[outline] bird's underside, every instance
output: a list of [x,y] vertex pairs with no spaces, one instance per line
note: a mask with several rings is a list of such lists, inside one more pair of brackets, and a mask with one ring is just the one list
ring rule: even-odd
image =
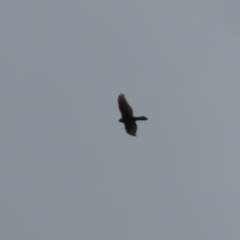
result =
[[118,121],[121,122],[125,125],[125,129],[128,134],[134,136],[136,136],[137,128],[136,120],[147,120],[147,118],[143,116],[139,117],[134,117],[133,115],[133,111],[131,107],[128,103],[123,94],[120,94],[118,98],[118,102],[120,113],[121,111],[122,118]]

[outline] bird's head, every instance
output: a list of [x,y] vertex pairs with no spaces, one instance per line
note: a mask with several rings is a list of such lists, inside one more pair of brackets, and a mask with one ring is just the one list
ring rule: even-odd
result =
[[120,118],[118,122],[122,122],[123,124],[123,119],[121,117],[121,120]]

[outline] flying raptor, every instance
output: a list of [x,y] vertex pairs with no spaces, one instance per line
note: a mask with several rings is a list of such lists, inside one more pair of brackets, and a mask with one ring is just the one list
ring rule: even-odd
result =
[[136,121],[139,120],[149,120],[144,116],[138,117],[134,117],[133,115],[133,111],[131,107],[128,103],[124,95],[122,94],[121,93],[118,97],[118,105],[122,116],[119,122],[121,122],[125,125],[125,129],[128,134],[136,137],[137,127]]

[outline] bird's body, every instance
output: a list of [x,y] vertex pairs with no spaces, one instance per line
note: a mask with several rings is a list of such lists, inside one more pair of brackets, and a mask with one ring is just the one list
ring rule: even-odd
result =
[[136,136],[137,128],[136,120],[147,120],[147,118],[143,116],[139,117],[134,117],[133,115],[133,111],[131,107],[126,100],[124,95],[122,94],[120,94],[118,98],[118,102],[120,113],[121,111],[122,118],[118,121],[121,122],[125,125],[126,132],[130,135],[135,136]]

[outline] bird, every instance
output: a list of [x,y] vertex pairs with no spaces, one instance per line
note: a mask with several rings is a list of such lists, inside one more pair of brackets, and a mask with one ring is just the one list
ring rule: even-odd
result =
[[119,94],[118,99],[118,105],[122,116],[119,120],[119,122],[123,123],[125,125],[125,129],[128,134],[132,136],[136,136],[137,128],[136,120],[147,120],[149,119],[144,116],[138,117],[134,117],[133,115],[133,111],[131,107],[128,103],[124,95],[125,94]]

